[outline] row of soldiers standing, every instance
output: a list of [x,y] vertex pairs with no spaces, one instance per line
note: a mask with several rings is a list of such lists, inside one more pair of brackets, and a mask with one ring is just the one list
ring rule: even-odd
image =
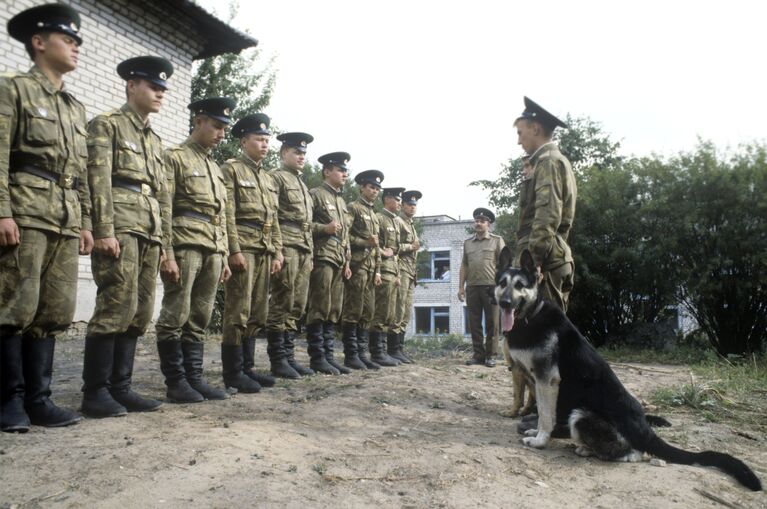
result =
[[[82,420],[76,412],[56,406],[49,398],[55,342],[72,321],[76,301],[78,256],[90,254],[98,294],[85,339],[82,413],[96,418],[157,409],[161,402],[140,396],[131,389],[136,344],[151,322],[158,269],[164,285],[162,308],[156,325],[160,363],[171,402],[192,402],[229,397],[227,392],[208,384],[203,376],[204,332],[210,319],[219,283],[225,282],[224,330],[221,351],[225,385],[248,394],[275,383],[274,377],[254,372],[255,336],[265,330],[272,374],[290,379],[318,372],[334,374],[410,362],[402,350],[415,279],[415,256],[420,246],[412,221],[421,192],[394,188],[384,189],[384,210],[377,214],[373,209],[384,175],[375,169],[355,175],[361,198],[347,206],[340,194],[348,174],[349,153],[337,152],[320,157],[324,183],[309,191],[300,176],[311,135],[291,132],[279,135],[281,168],[268,173],[262,165],[269,146],[269,118],[261,113],[243,117],[232,128],[243,153],[219,167],[209,153],[224,138],[235,103],[227,98],[211,98],[191,103],[194,125],[188,140],[165,151],[148,118],[159,111],[174,67],[167,60],[153,56],[132,58],[119,64],[116,72],[125,80],[127,103],[86,123],[85,107],[64,87],[62,76],[76,68],[81,38],[79,13],[64,4],[47,4],[23,11],[8,21],[8,34],[23,43],[35,65],[28,71],[0,76],[0,379],[2,431],[24,432],[34,425],[65,426]],[[297,364],[294,352],[298,323],[305,311],[310,368]],[[344,363],[334,360],[334,324],[342,324]],[[396,215],[404,201],[404,215]]]

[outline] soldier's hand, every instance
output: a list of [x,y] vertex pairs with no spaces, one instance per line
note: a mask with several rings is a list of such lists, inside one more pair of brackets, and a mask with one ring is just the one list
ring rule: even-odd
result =
[[121,252],[119,242],[115,237],[108,237],[106,238],[96,239],[94,242],[93,249],[98,255],[109,256],[115,258],[119,258]]
[[271,263],[271,272],[270,272],[272,275],[277,273],[281,270],[282,266],[283,260],[282,258],[275,258]]
[[222,273],[219,282],[223,283],[227,281],[231,276],[232,272],[229,266],[228,265],[224,265]]
[[[94,241],[92,233],[90,230],[81,230],[80,234],[79,251],[79,255],[90,255],[93,249],[94,245]],[[118,249],[119,251],[119,244]]]
[[399,287],[401,284],[400,278],[399,277],[395,279],[395,287]]
[[419,240],[416,239],[412,244],[412,251],[418,251],[420,248],[420,244]]
[[180,270],[175,260],[169,260],[165,259],[161,264],[160,271],[161,278],[164,282],[168,282],[177,283],[180,281]]
[[346,280],[349,280],[352,276],[352,272],[348,263],[344,266],[344,270],[343,275]]
[[376,235],[372,235],[367,241],[368,245],[372,247],[378,247],[378,236]]
[[389,258],[393,256],[394,254],[393,249],[391,248],[385,248],[381,250],[381,255],[387,258]]
[[247,262],[244,256],[241,252],[233,254],[229,256],[229,266],[233,272],[243,272],[247,270]]
[[381,274],[377,273],[376,272],[374,279],[374,285],[376,286],[380,286],[382,283],[382,279]]
[[0,221],[0,246],[12,246],[20,244],[20,235],[18,226],[13,218],[2,218]]
[[465,291],[463,288],[458,291],[458,297],[459,301],[464,302],[465,298]]
[[339,223],[334,219],[333,220],[325,225],[324,230],[326,234],[330,235],[334,235],[338,233],[341,229],[341,224]]

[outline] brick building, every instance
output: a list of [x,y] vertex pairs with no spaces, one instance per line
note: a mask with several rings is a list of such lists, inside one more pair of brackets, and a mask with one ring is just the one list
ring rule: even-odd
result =
[[[77,70],[65,76],[66,85],[85,106],[89,118],[122,105],[125,101],[124,83],[114,71],[119,62],[134,56],[150,54],[165,57],[174,65],[175,71],[169,83],[162,112],[151,119],[153,128],[168,146],[184,140],[189,133],[189,114],[186,107],[191,96],[192,65],[194,60],[227,53],[235,53],[257,44],[255,39],[232,28],[189,0],[72,0],[65,2],[78,10],[82,19],[81,32],[84,40]],[[31,64],[22,44],[10,38],[5,28],[9,19],[22,10],[51,1],[21,0],[3,0],[0,12],[0,72],[27,70]],[[90,270],[90,257],[81,257],[78,302],[75,320],[88,320],[93,312],[95,289]],[[160,286],[156,302],[157,309],[161,301],[162,290]]]

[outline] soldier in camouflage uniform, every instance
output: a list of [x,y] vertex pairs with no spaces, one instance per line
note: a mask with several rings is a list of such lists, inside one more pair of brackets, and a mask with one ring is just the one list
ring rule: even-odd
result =
[[230,272],[227,262],[228,246],[226,227],[226,188],[221,170],[210,155],[210,150],[223,140],[235,102],[227,98],[209,98],[190,103],[189,108],[195,117],[192,134],[181,144],[165,151],[164,157],[168,189],[167,198],[162,204],[163,246],[165,255],[160,268],[164,286],[164,293],[161,311],[156,326],[161,369],[166,379],[168,398],[174,402],[198,402],[204,399],[217,400],[229,398],[225,391],[208,385],[203,376],[203,362],[205,329],[209,323],[219,282],[228,280]]
[[315,373],[295,361],[294,350],[298,323],[305,309],[312,264],[313,241],[311,229],[312,219],[312,199],[302,177],[302,173],[307,145],[313,141],[313,137],[305,133],[283,133],[276,138],[282,142],[280,153],[282,167],[270,173],[276,185],[279,211],[279,222],[282,234],[284,263],[281,271],[276,274],[272,281],[267,324],[267,340],[272,372],[276,376],[294,379]]
[[574,218],[577,192],[575,179],[570,163],[551,139],[556,127],[567,128],[566,124],[525,96],[525,110],[515,123],[518,134],[518,142],[529,155],[528,163],[533,168],[523,179],[519,206],[520,216],[516,248],[517,264],[523,250],[529,250],[536,265],[542,273],[542,289],[544,298],[559,306],[563,311],[567,310],[569,295],[573,287],[574,263],[570,247],[567,242]]
[[258,392],[261,386],[270,387],[276,382],[273,377],[253,371],[256,335],[266,327],[270,276],[280,271],[283,262],[281,230],[277,220],[276,187],[271,176],[263,167],[263,161],[268,152],[270,134],[269,130],[270,120],[266,114],[256,113],[242,118],[232,128],[233,137],[239,138],[242,152],[238,158],[229,160],[221,167],[227,186],[227,225],[229,245],[229,264],[232,274],[225,286],[225,301],[223,319],[222,365],[225,385],[246,393]]
[[381,183],[385,177],[379,170],[368,170],[358,174],[355,178],[360,190],[360,197],[347,207],[351,216],[349,236],[351,255],[350,267],[352,275],[345,285],[342,315],[342,338],[345,356],[344,365],[353,369],[380,369],[380,365],[367,358],[368,340],[368,325],[372,322],[375,308],[375,287],[381,284],[382,280],[380,271],[381,259],[379,244],[379,221],[374,209],[374,203],[381,189]]
[[398,261],[399,261],[400,283],[397,293],[395,326],[391,330],[387,339],[388,354],[403,363],[410,363],[413,361],[405,355],[404,350],[405,331],[409,322],[411,312],[413,295],[416,281],[416,259],[420,244],[413,220],[417,207],[418,200],[422,198],[422,192],[415,190],[402,192],[402,210],[399,217],[400,237]]
[[[388,355],[387,350],[393,349],[396,336],[389,334],[396,325],[397,297],[400,284],[400,278],[398,258],[400,235],[400,222],[397,215],[401,207],[401,193],[406,189],[399,187],[383,189],[383,210],[377,214],[379,222],[379,243],[382,262],[380,269],[382,284],[375,288],[375,309],[373,321],[369,334],[369,343],[372,361],[384,367],[400,365],[400,361]],[[390,342],[388,349],[384,342]]]
[[90,417],[108,417],[124,415],[128,412],[157,410],[161,402],[143,398],[130,389],[137,339],[145,332],[154,312],[154,297],[162,243],[162,227],[158,195],[167,192],[161,140],[149,124],[149,114],[159,112],[167,85],[166,81],[173,73],[173,66],[164,58],[145,56],[126,60],[118,65],[117,72],[126,82],[127,103],[120,108],[98,116],[90,122],[88,142],[88,176],[92,197],[92,218],[95,240],[91,268],[98,289],[94,314],[88,324],[84,353],[82,413]]
[[310,191],[313,201],[313,218],[312,229],[314,240],[314,265],[310,279],[308,306],[306,322],[308,350],[311,368],[318,372],[335,375],[351,373],[350,369],[337,363],[334,358],[334,325],[339,320],[343,299],[344,279],[348,280],[351,275],[349,264],[350,256],[348,237],[348,211],[342,195],[342,190],[347,178],[349,154],[345,152],[336,152],[322,155],[318,160],[323,166],[323,183]]
[[66,426],[82,419],[77,413],[57,407],[50,399],[53,357],[56,337],[66,330],[74,316],[78,275],[78,254],[89,254],[92,247],[89,194],[86,173],[87,154],[85,108],[64,87],[62,76],[76,68],[81,40],[79,13],[64,5],[50,3],[18,13],[8,23],[8,34],[24,44],[35,65],[28,71],[0,75],[0,393],[2,401],[0,420],[2,431],[26,432],[31,424],[47,426]]

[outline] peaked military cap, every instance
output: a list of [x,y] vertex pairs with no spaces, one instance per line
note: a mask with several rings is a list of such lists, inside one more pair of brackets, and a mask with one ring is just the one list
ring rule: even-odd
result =
[[418,201],[422,198],[422,192],[415,190],[409,190],[402,193],[402,199],[403,203],[411,205],[417,205]]
[[188,105],[188,108],[196,115],[204,115],[220,121],[226,124],[231,123],[231,110],[235,108],[236,104],[234,100],[224,97],[214,97],[198,100]]
[[399,201],[401,200],[401,193],[406,189],[403,187],[392,187],[390,188],[384,188],[382,195],[384,197],[389,196],[393,197]]
[[44,4],[22,11],[10,19],[7,24],[7,28],[9,35],[20,42],[27,43],[33,35],[44,32],[56,32],[68,35],[74,39],[78,45],[82,45],[82,38],[80,34],[81,19],[77,11],[65,4]]
[[319,156],[318,161],[324,166],[335,166],[345,171],[349,171],[346,165],[350,159],[350,154],[346,152],[334,152]]
[[496,218],[493,212],[488,209],[480,207],[474,210],[473,215],[474,219],[481,218],[487,219],[490,223],[494,223]]
[[567,124],[560,120],[529,98],[525,96],[524,99],[525,109],[522,113],[519,118],[522,118],[539,122],[553,131],[556,127],[568,128]]
[[270,118],[266,115],[262,113],[256,113],[254,114],[247,115],[235,123],[231,131],[233,136],[237,138],[241,138],[249,134],[255,134],[270,135],[269,129],[270,123]]
[[314,137],[310,134],[299,132],[289,132],[287,133],[283,133],[277,136],[277,140],[281,141],[284,146],[295,148],[301,152],[306,154],[306,148],[308,144],[314,141]]
[[117,72],[123,80],[128,80],[138,78],[143,78],[167,90],[167,85],[166,80],[171,77],[174,71],[173,65],[167,60],[163,58],[154,56],[139,56],[121,62],[117,67]]
[[355,176],[355,182],[359,185],[371,184],[381,189],[381,183],[384,179],[384,176],[382,172],[378,170],[368,170],[360,173]]

